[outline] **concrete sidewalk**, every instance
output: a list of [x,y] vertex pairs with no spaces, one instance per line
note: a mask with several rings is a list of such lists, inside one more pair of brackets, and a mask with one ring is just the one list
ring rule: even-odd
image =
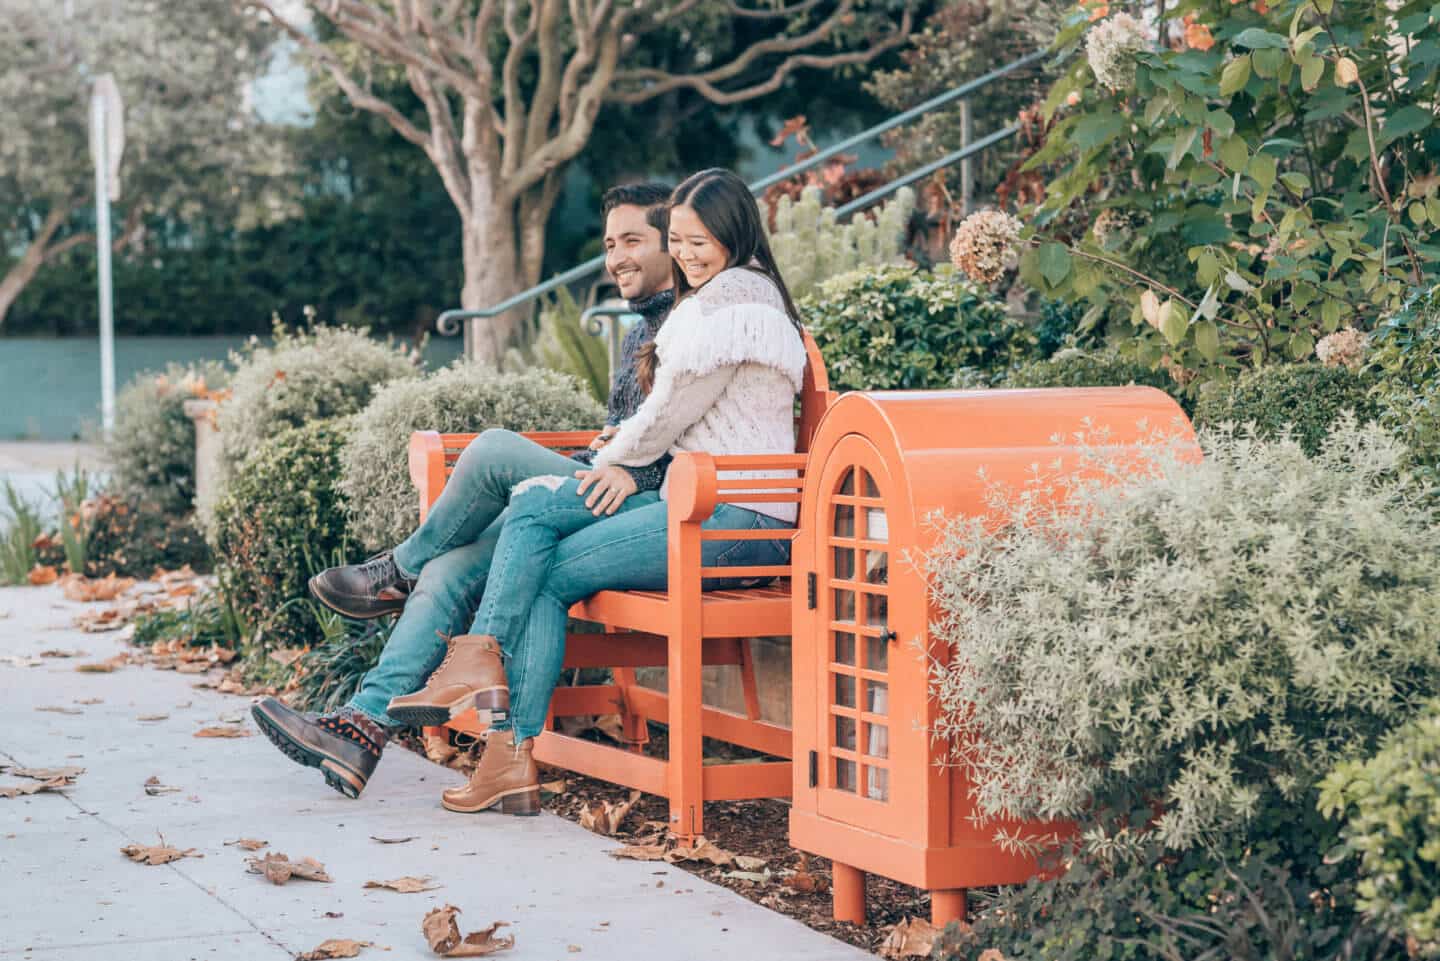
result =
[[[429,909],[448,903],[460,907],[463,932],[507,920],[517,945],[496,957],[520,961],[745,959],[749,961],[857,961],[873,957],[664,863],[617,861],[605,853],[617,844],[548,813],[535,818],[450,814],[439,807],[437,795],[462,777],[400,748],[388,752],[361,801],[349,801],[325,786],[318,772],[292,765],[255,731],[246,700],[192,687],[196,677],[131,665],[112,673],[78,673],[77,664],[104,659],[124,648],[114,635],[85,635],[70,624],[85,605],[66,602],[57,588],[0,588],[0,658],[58,649],[85,653],[27,668],[0,660],[0,763],[28,767],[82,766],[86,770],[65,795],[50,793],[0,800],[0,958],[42,961],[232,961],[289,958],[332,937],[374,942],[359,958],[433,959],[421,935],[421,919]],[[293,880],[279,887],[245,871],[246,852],[223,843],[241,837],[269,841],[266,851],[320,860],[334,880],[329,884]],[[127,843],[158,844],[161,834],[168,845],[204,854],[158,867],[131,863],[118,850]],[[363,888],[365,881],[431,874],[440,889],[411,895]],[[255,737],[197,740],[194,730],[238,719]],[[147,797],[142,785],[152,775],[179,792]],[[371,838],[409,837],[406,843],[382,844]],[[0,773],[0,787],[25,783]]]

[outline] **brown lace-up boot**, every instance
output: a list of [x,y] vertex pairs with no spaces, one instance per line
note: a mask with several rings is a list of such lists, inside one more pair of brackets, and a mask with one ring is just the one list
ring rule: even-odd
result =
[[507,718],[509,705],[509,690],[499,645],[495,638],[485,635],[457,635],[450,640],[446,656],[419,692],[391,699],[385,712],[396,721],[406,724],[435,726],[444,724],[471,707],[476,708],[482,722],[493,723]]
[[446,790],[442,796],[442,805],[449,810],[462,813],[473,813],[497,806],[503,814],[531,816],[540,814],[540,797],[537,767],[532,756],[532,739],[527,739],[517,746],[512,730],[493,732],[488,738],[479,764],[465,787]]

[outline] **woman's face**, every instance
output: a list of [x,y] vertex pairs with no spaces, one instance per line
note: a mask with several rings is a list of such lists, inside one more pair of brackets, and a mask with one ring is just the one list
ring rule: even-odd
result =
[[729,261],[730,252],[709,232],[693,209],[684,205],[678,205],[670,209],[668,241],[670,253],[684,274],[691,287],[699,287],[724,269]]

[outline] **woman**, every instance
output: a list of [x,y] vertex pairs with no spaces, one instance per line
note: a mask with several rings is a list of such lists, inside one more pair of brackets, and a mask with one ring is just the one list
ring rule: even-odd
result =
[[[798,315],[765,238],[757,205],[745,183],[728,170],[710,169],[689,177],[671,196],[668,236],[675,277],[676,305],[655,340],[636,365],[647,398],[595,458],[593,470],[576,472],[575,478],[541,477],[516,485],[481,607],[471,630],[491,651],[473,679],[478,706],[496,719],[480,764],[466,787],[445,792],[442,803],[451,811],[472,812],[496,806],[508,814],[533,814],[539,811],[538,781],[529,746],[545,724],[550,697],[562,668],[568,607],[602,589],[664,589],[667,577],[665,488],[638,493],[624,467],[651,463],[667,452],[706,451],[715,454],[794,453],[793,403],[807,362]],[[704,528],[739,530],[786,528],[796,520],[794,504],[720,504]],[[788,561],[788,541],[782,540],[704,541],[704,566],[780,564]]]

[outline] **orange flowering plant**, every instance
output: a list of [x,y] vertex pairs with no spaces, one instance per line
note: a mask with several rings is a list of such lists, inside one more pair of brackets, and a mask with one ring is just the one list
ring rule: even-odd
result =
[[1084,324],[1134,325],[1125,348],[1138,361],[1186,371],[1198,382],[1272,360],[1311,358],[1318,340],[1343,328],[1370,329],[1416,285],[1433,282],[1440,260],[1440,130],[1435,109],[1440,62],[1440,9],[1430,0],[1398,0],[1388,4],[1307,0],[1184,0],[1171,9],[1091,0],[1076,8],[1055,43],[1060,69],[1042,110],[1058,119],[1025,169],[1046,174],[1044,200],[1022,211],[1020,277],[1043,294],[1087,304]]

